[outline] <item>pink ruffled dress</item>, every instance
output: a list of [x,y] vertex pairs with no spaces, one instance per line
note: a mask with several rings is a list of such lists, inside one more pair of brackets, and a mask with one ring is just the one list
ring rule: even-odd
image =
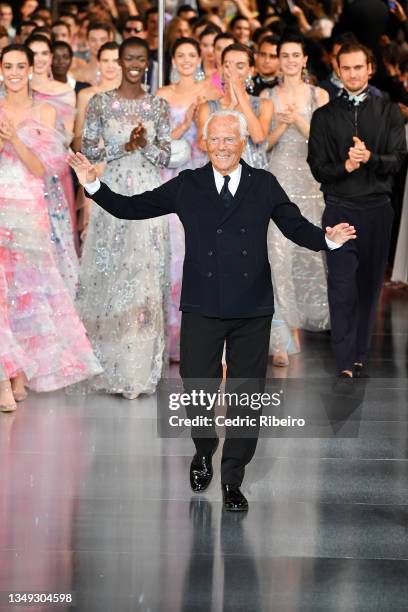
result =
[[[51,230],[47,204],[45,200],[43,180],[34,176],[18,157],[12,145],[6,142],[0,152],[0,381],[12,377],[21,371],[26,375],[30,388],[36,391],[49,391],[62,388],[101,373],[100,364],[94,355],[83,326],[77,315],[72,301],[58,269],[50,236]],[[23,121],[17,128],[18,137],[29,148],[36,153],[48,170],[61,165],[61,145],[54,131],[44,126],[39,119],[39,105],[33,108],[32,117]],[[0,105],[0,119],[4,113]]]
[[[65,138],[67,147],[72,140],[73,134],[66,133],[65,123],[72,121],[75,116],[76,111],[75,106],[72,106],[70,92],[65,92],[58,94],[47,94],[35,91],[34,96],[35,100],[39,102],[46,102],[54,107],[57,113],[57,124],[56,128],[61,134]],[[66,164],[63,169],[58,168],[58,176],[64,191],[66,199],[68,203],[72,227],[72,235],[78,255],[80,251],[79,246],[79,237],[77,224],[76,205],[74,189],[70,167]]]

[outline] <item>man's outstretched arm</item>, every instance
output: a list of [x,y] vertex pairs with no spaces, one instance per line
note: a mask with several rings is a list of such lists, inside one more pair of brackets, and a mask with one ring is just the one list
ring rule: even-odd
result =
[[126,196],[113,192],[105,183],[96,183],[97,176],[95,168],[84,155],[79,153],[69,153],[68,162],[75,172],[81,185],[85,187],[95,183],[96,191],[87,192],[87,196],[112,215],[120,219],[137,220],[152,218],[172,213],[177,213],[177,195],[183,181],[177,177],[151,191],[132,196]]
[[355,239],[356,235],[355,228],[347,223],[341,223],[332,228],[326,226],[325,231],[308,221],[301,213],[297,205],[291,202],[275,177],[271,175],[272,183],[271,195],[273,202],[272,219],[286,237],[300,246],[316,251],[325,250],[332,250],[341,246],[350,239]]

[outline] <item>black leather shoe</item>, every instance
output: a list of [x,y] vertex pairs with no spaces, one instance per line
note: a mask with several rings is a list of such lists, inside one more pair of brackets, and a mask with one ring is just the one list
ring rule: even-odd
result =
[[222,485],[223,499],[223,505],[224,509],[228,511],[241,512],[248,510],[248,501],[242,493],[238,485],[233,485],[225,484]]
[[204,456],[200,456],[196,453],[193,458],[190,468],[190,484],[193,491],[197,493],[201,492],[207,489],[213,477],[212,458],[217,449],[220,440],[217,438],[214,444],[212,451],[208,454]]

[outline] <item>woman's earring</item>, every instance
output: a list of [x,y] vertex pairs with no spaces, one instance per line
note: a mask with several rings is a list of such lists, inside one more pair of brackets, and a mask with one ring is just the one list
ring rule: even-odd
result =
[[99,84],[101,80],[101,73],[99,69],[97,69],[96,74],[96,84]]
[[31,84],[33,76],[34,75],[30,74],[28,76],[28,94],[31,99],[33,97],[32,86]]
[[197,82],[199,82],[205,80],[205,74],[204,72],[201,64],[199,64],[196,69],[194,80]]
[[171,69],[170,78],[170,82],[173,84],[177,83],[179,80],[179,74],[177,69],[175,65],[173,64]]
[[149,89],[148,80],[148,69],[146,66],[144,76],[144,81],[142,85],[143,90],[147,93],[148,93],[150,88]]
[[254,90],[254,83],[253,79],[251,75],[248,75],[248,76],[245,80],[244,84],[246,89],[249,94],[252,94]]

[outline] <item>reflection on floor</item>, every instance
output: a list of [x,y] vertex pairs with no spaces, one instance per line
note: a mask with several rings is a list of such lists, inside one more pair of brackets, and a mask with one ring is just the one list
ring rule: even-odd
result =
[[[357,402],[332,424],[329,434],[312,438],[261,438],[255,458],[247,470],[243,488],[251,503],[247,516],[222,512],[218,468],[220,448],[215,456],[216,474],[208,493],[195,497],[188,487],[188,470],[193,448],[188,438],[162,439],[157,438],[155,397],[129,401],[111,397],[56,394],[31,395],[15,415],[0,416],[0,610],[26,610],[22,605],[7,605],[8,592],[74,593],[75,606],[34,605],[30,611],[77,609],[82,612],[217,612],[221,611],[326,612],[400,612],[408,610],[408,513],[407,388],[408,307],[407,292],[385,295],[378,317],[370,367],[370,378]],[[297,379],[326,379],[334,372],[328,334],[303,334],[303,352],[294,358],[288,371],[270,371],[271,376],[287,376]]]

